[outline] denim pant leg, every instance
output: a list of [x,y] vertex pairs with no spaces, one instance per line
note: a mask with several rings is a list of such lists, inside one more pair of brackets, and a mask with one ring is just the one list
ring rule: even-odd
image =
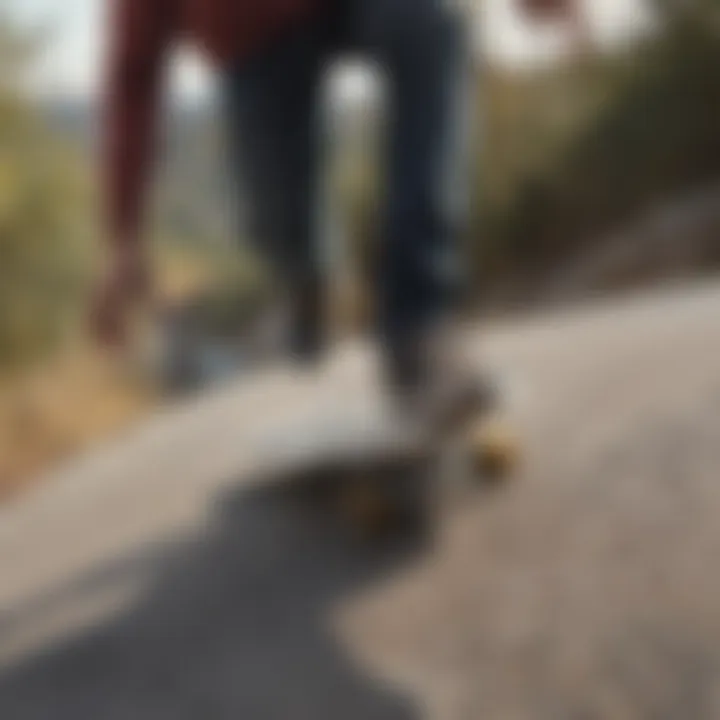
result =
[[381,332],[389,345],[421,332],[432,322],[451,312],[464,283],[461,244],[468,224],[470,179],[469,137],[471,100],[471,54],[466,17],[449,2],[438,0],[350,0],[354,3],[351,16],[352,41],[378,60],[387,79],[390,116],[384,233],[384,255],[381,271]]
[[326,53],[325,30],[320,23],[309,23],[291,31],[266,51],[227,74],[224,82],[230,170],[237,181],[238,214],[243,236],[247,235],[293,312],[289,342],[293,351],[304,352],[303,345],[318,342],[322,288],[321,254],[317,229],[319,145],[319,94]]

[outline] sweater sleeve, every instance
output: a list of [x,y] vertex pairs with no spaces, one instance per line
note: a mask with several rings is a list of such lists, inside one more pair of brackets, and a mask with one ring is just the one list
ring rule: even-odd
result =
[[134,242],[140,235],[149,172],[156,144],[157,116],[166,55],[176,29],[177,0],[110,0],[109,55],[106,72],[106,90],[103,129],[103,169],[106,221],[112,242]]

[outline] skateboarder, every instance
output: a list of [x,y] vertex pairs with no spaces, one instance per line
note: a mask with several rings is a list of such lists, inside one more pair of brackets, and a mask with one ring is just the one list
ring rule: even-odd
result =
[[[470,60],[469,25],[458,0],[114,0],[106,130],[107,213],[109,222],[110,264],[96,304],[95,327],[103,341],[118,342],[124,338],[127,310],[147,288],[147,272],[141,242],[142,219],[164,64],[173,42],[185,36],[203,48],[214,63],[223,82],[229,154],[241,185],[251,236],[273,270],[279,298],[285,309],[287,350],[302,360],[315,360],[323,348],[322,308],[324,279],[318,249],[317,203],[319,139],[316,122],[322,74],[337,53],[349,48],[367,53],[381,66],[388,80],[391,116],[383,231],[383,255],[378,289],[378,328],[388,385],[406,399],[441,397],[448,408],[468,392],[471,384],[460,354],[451,351],[446,332],[464,279],[459,240],[466,226],[469,177],[462,168],[469,154],[464,148]],[[568,14],[574,0],[516,0],[533,17]]]

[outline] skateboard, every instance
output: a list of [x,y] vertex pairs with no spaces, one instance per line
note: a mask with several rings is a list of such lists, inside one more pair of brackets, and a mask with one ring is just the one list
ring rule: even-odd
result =
[[494,402],[491,407],[471,412],[447,431],[428,434],[403,421],[385,402],[374,402],[368,397],[354,404],[347,398],[331,407],[319,405],[293,418],[260,441],[258,446],[265,459],[261,462],[263,483],[292,487],[297,496],[341,523],[359,537],[368,540],[411,534],[430,538],[439,526],[444,511],[468,491],[478,487],[497,484],[509,477],[519,462],[519,443],[503,414],[502,402]]

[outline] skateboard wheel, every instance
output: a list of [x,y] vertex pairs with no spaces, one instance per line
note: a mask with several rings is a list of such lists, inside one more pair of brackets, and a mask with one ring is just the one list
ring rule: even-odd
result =
[[485,421],[473,430],[470,440],[470,447],[473,469],[483,477],[494,480],[505,479],[515,468],[519,462],[519,443],[517,437],[508,426],[499,421]]
[[360,479],[347,484],[340,493],[339,502],[341,515],[347,519],[351,527],[360,532],[363,536],[370,537],[383,533],[391,522],[392,510],[390,499],[387,494],[382,492],[375,482]]
[[403,472],[398,470],[394,473],[381,473],[349,483],[344,487],[340,495],[340,506],[341,514],[349,523],[351,528],[366,540],[391,538],[398,536],[406,537],[425,536],[432,523],[431,503],[428,494],[428,487],[422,476],[418,477],[416,472]]

